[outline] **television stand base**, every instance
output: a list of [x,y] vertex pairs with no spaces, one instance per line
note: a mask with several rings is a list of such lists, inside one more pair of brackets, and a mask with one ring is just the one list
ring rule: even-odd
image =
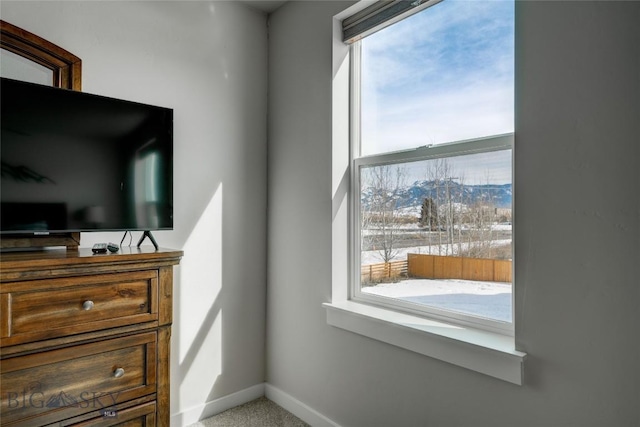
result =
[[160,249],[156,241],[150,231],[148,231],[148,230],[143,232],[143,234],[137,244],[137,247],[140,247],[143,241],[148,237],[155,248],[156,250]]

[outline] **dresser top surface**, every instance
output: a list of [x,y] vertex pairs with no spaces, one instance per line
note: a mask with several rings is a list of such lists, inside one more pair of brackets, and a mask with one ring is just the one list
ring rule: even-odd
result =
[[151,246],[142,246],[138,247],[123,247],[116,253],[94,254],[90,248],[80,248],[76,250],[57,249],[22,252],[7,252],[0,254],[0,274],[6,279],[6,274],[12,271],[44,269],[55,269],[109,265],[116,265],[138,263],[155,263],[178,264],[184,252],[178,250],[162,248],[157,250]]

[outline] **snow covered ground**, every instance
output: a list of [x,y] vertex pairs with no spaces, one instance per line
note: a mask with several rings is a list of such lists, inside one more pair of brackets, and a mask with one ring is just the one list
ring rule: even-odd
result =
[[395,298],[444,309],[451,310],[501,321],[512,322],[512,285],[506,283],[473,281],[453,279],[440,280],[424,279],[409,279],[394,283],[384,283],[373,286],[361,288],[363,292],[387,297]]
[[[394,249],[394,256],[392,260],[393,261],[407,260],[407,253],[439,255],[447,255],[456,254],[458,249],[458,244],[452,246],[444,244],[443,245],[421,246]],[[366,265],[384,262],[381,251],[377,250],[370,251],[361,251],[361,265]],[[502,240],[495,240],[491,242],[492,246],[497,247],[510,244],[513,241],[510,239],[506,239]],[[461,247],[463,251],[468,249],[468,243],[462,243]]]
[[[393,230],[400,230],[404,232],[430,233],[427,229],[422,227],[421,228],[417,222],[415,223],[393,225]],[[499,231],[512,231],[512,227],[511,223],[495,223],[488,226],[486,230]],[[372,224],[368,228],[360,230],[363,236],[378,235],[383,228],[383,227]],[[461,229],[462,230],[471,230],[470,226],[464,225],[460,226],[454,225],[455,230]]]

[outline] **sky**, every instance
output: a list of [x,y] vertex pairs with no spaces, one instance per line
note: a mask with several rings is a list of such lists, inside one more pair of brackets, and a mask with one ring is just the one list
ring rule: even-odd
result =
[[[454,181],[460,184],[469,185],[502,184],[512,183],[512,150],[503,150],[495,152],[479,153],[462,155],[454,157],[446,158],[450,169],[449,177]],[[434,179],[429,173],[429,166],[436,162],[433,160],[422,160],[414,162],[405,165],[405,171],[407,175],[407,184],[411,185],[416,181],[429,181]]]
[[[514,132],[514,2],[510,0],[445,0],[362,40],[362,155],[367,155]],[[509,161],[504,167],[512,168]],[[497,172],[501,177],[506,172]]]

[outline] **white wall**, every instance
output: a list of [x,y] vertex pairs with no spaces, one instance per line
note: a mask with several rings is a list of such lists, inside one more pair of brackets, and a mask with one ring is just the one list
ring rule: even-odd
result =
[[[3,1],[0,10],[2,19],[58,44],[82,58],[83,91],[174,108],[175,135],[174,183],[175,231],[153,233],[161,246],[185,250],[185,256],[175,275],[174,326],[172,340],[172,392],[171,410],[176,422],[188,420],[202,412],[206,403],[264,382],[266,239],[266,152],[267,36],[266,17],[261,13],[232,2],[101,2],[23,2]],[[121,233],[82,233],[82,246],[87,247],[98,241],[120,242]],[[134,233],[134,246],[141,233]]]
[[[176,277],[172,370],[172,413],[193,415],[202,411],[205,403],[263,382],[266,355],[268,382],[344,426],[432,425],[437,426],[630,426],[640,424],[638,349],[640,240],[639,229],[638,118],[639,111],[638,2],[519,2],[516,179],[516,220],[517,342],[528,354],[524,386],[519,387],[327,326],[321,303],[331,299],[332,197],[337,186],[332,184],[332,16],[346,7],[344,2],[290,2],[270,17],[269,58],[269,152],[266,148],[267,38],[263,15],[230,2],[1,2],[0,17],[64,47],[82,58],[84,91],[173,107],[176,125],[175,182],[176,230],[155,234],[162,246],[186,250]],[[120,241],[120,234],[83,234],[83,247],[104,240]],[[267,352],[264,351],[265,275],[268,280]],[[268,176],[269,222],[264,219]]]
[[328,326],[321,304],[331,299],[332,273],[332,217],[344,215],[343,209],[332,208],[332,194],[340,187],[332,177],[332,80],[336,71],[332,63],[332,16],[346,7],[344,2],[290,2],[270,16],[269,55],[269,186],[267,336],[267,382],[344,426],[640,426],[640,353],[638,331],[640,320],[640,174],[639,170],[640,64],[640,2],[523,2],[517,4],[517,76],[515,176],[516,298],[517,346],[530,355],[525,364],[525,384],[520,387]]

